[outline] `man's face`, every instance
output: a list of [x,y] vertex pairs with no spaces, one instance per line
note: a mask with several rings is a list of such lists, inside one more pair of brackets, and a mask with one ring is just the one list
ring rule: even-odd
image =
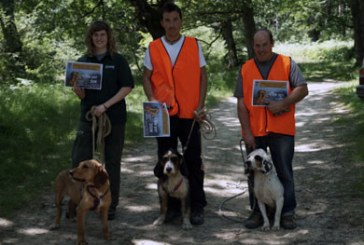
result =
[[272,58],[273,54],[273,50],[272,52],[273,47],[273,43],[271,43],[271,41],[269,37],[269,34],[265,31],[258,31],[254,36],[254,43],[253,47],[255,54],[256,59],[260,62],[263,62],[268,61]]
[[164,12],[163,14],[163,18],[161,22],[161,24],[165,31],[168,38],[175,38],[179,37],[182,24],[182,21],[178,13],[179,12],[173,11],[171,12]]

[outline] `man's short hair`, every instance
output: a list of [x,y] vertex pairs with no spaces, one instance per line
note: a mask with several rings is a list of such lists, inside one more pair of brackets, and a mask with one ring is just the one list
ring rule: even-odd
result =
[[274,40],[272,32],[268,29],[266,28],[259,28],[261,29],[257,29],[254,34],[255,37],[255,34],[261,31],[266,32],[268,35],[271,43],[274,44]]
[[162,6],[160,13],[161,11],[161,17],[163,20],[163,14],[167,12],[168,13],[176,11],[179,15],[180,19],[182,19],[182,12],[180,8],[175,4],[171,2],[167,2],[167,3],[163,5],[163,8]]

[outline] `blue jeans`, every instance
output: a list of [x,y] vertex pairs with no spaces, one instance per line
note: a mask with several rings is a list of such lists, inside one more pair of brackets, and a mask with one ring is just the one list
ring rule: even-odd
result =
[[[277,172],[278,177],[280,180],[284,188],[284,203],[282,211],[282,216],[286,215],[293,214],[297,204],[296,202],[294,180],[292,162],[294,154],[294,136],[285,135],[281,134],[271,133],[270,135],[255,138],[256,149],[261,148],[265,150],[269,149],[272,160]],[[254,179],[251,174],[248,178],[248,183],[250,204],[251,208],[255,211],[259,211],[259,208],[257,204],[254,196],[253,187]],[[246,148],[248,154],[253,150]]]

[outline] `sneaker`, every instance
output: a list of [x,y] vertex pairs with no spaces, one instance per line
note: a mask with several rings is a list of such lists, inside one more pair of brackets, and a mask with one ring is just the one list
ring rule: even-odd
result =
[[295,221],[294,215],[285,215],[287,216],[282,216],[281,219],[281,227],[285,228],[283,229],[291,230],[295,229],[297,226],[296,222]]
[[108,220],[114,220],[116,215],[116,209],[114,208],[109,208],[108,215]]
[[202,211],[194,211],[196,212],[192,212],[190,219],[191,224],[196,225],[202,225],[204,222],[204,212]]
[[263,219],[260,213],[261,212],[255,211],[254,210],[247,220],[245,220],[245,227],[249,229],[255,229],[263,225]]

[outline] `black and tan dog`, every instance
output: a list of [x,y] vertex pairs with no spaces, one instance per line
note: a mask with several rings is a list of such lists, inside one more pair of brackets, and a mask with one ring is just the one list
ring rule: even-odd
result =
[[191,229],[192,227],[189,217],[190,215],[189,184],[187,178],[181,174],[182,159],[182,155],[177,152],[176,150],[170,149],[165,154],[160,161],[159,164],[161,164],[163,168],[163,172],[164,176],[158,180],[158,192],[160,200],[160,216],[154,221],[153,225],[160,225],[164,223],[166,217],[168,202],[169,197],[178,198],[181,202],[181,211],[183,218],[182,229]]
[[54,223],[51,227],[51,229],[55,229],[59,228],[62,211],[61,203],[66,195],[70,197],[69,215],[73,213],[72,208],[77,206],[77,222],[78,244],[87,244],[85,237],[85,216],[90,209],[100,213],[102,224],[103,237],[109,240],[109,233],[107,215],[108,217],[108,210],[111,203],[111,197],[109,180],[108,175],[104,167],[97,160],[89,160],[81,162],[75,169],[61,171],[56,178],[55,183],[55,204],[57,211]]

